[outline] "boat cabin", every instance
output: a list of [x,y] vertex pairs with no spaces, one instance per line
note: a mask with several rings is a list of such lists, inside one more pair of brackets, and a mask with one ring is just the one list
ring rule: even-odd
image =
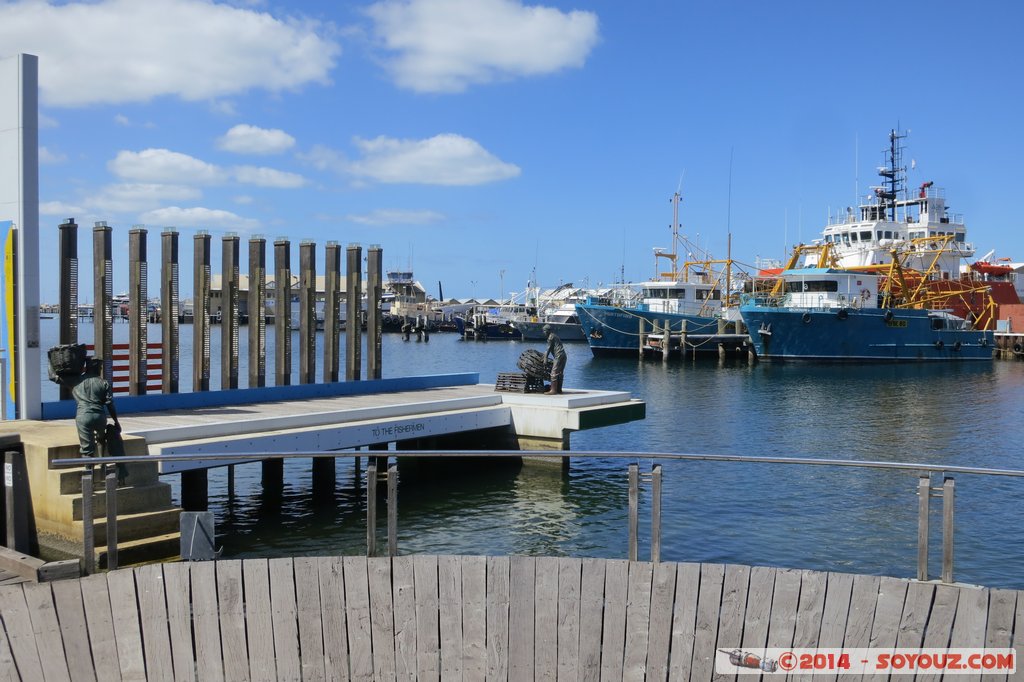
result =
[[711,282],[650,281],[643,284],[641,295],[644,309],[653,312],[708,316],[722,309],[721,290]]
[[879,275],[828,268],[802,268],[783,271],[781,275],[784,281],[785,306],[804,308],[877,308]]

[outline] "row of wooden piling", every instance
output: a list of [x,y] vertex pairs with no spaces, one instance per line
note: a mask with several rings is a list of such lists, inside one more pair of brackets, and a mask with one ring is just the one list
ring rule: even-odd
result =
[[[147,393],[148,297],[147,229],[136,226],[129,231],[129,395]],[[165,394],[180,392],[180,322],[179,233],[170,227],[161,232],[160,315],[162,352],[161,389]],[[192,391],[210,391],[211,357],[211,236],[202,230],[193,237],[193,330]],[[240,237],[229,233],[221,238],[222,293],[221,320],[221,389],[239,388],[240,274]],[[267,241],[259,235],[248,239],[248,387],[261,387],[267,384],[266,339]],[[104,376],[111,378],[113,370],[112,286],[113,266],[112,228],[104,222],[96,222],[93,231],[94,354],[102,363]],[[291,319],[292,303],[291,242],[280,237],[273,242],[274,322],[275,336],[274,381],[277,386],[290,384],[293,364]],[[299,247],[299,384],[316,383],[316,242],[303,240]],[[324,382],[335,382],[341,379],[340,355],[341,247],[331,240],[325,246]],[[60,225],[60,344],[78,344],[78,226],[72,217]],[[361,380],[362,286],[362,246],[350,243],[346,250],[346,339],[345,380]],[[366,329],[370,341],[366,361],[366,378],[381,378],[381,340],[382,248],[372,244],[367,251],[366,283],[367,295]],[[61,399],[70,398],[69,388],[61,387]]]

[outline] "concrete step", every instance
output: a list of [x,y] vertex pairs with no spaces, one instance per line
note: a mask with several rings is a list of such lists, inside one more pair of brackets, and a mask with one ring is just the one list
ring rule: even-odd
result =
[[[129,514],[119,514],[117,519],[118,537],[118,543],[145,538],[159,536],[169,533],[179,531],[181,508],[172,508],[163,510]],[[107,540],[107,524],[105,516],[95,519],[94,526],[95,545],[105,544]],[[76,520],[75,525],[77,529],[81,529],[82,522]]]
[[[166,483],[157,483],[152,485],[123,487],[117,489],[117,505],[118,515],[131,514],[148,511],[156,511],[171,508],[171,486]],[[106,492],[101,489],[94,494],[93,503],[93,515],[96,520],[106,515]],[[72,508],[72,519],[77,522],[82,520],[82,498],[80,494],[71,498]]]
[[[148,538],[118,542],[118,566],[122,567],[159,561],[166,561],[180,558],[180,533],[174,532]],[[102,568],[107,568],[107,551],[105,545],[96,547],[97,567]]]
[[[142,486],[151,485],[159,482],[159,476],[158,463],[131,463],[124,465],[128,468],[127,486]],[[53,470],[59,478],[60,494],[65,495],[77,494],[81,492],[81,481],[82,471],[75,469],[70,470]],[[105,484],[98,469],[94,475],[94,488],[99,488]],[[113,472],[117,469],[112,467]]]

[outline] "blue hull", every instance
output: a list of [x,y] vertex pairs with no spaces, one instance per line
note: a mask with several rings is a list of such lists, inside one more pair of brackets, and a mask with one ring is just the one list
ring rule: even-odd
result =
[[933,324],[942,322],[929,317],[927,310],[846,309],[843,314],[838,310],[814,310],[778,308],[743,305],[740,311],[759,359],[778,362],[795,361],[836,362],[933,362],[992,361],[994,340],[992,331],[954,329],[934,329]]
[[652,323],[656,323],[661,329],[668,321],[672,331],[679,332],[683,327],[682,321],[686,321],[686,332],[697,334],[712,334],[718,331],[718,318],[713,318],[669,313],[653,312],[640,308],[629,308],[584,304],[577,304],[576,309],[584,334],[593,354],[598,357],[631,355],[636,356],[639,350],[639,321],[644,320],[647,332],[651,331]]

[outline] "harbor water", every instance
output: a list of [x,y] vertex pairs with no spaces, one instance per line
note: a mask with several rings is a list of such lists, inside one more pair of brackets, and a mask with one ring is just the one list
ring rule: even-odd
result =
[[[659,362],[593,358],[585,344],[567,344],[566,388],[623,390],[647,402],[646,420],[572,434],[573,451],[629,451],[808,457],[1024,469],[1021,441],[1024,421],[1024,363],[1012,361],[924,366],[821,366],[750,364],[744,359]],[[725,562],[911,577],[917,573],[917,472],[724,462],[664,461],[662,559]],[[399,552],[404,553],[513,554],[625,558],[628,535],[627,459],[574,459],[567,475],[553,467],[447,466],[443,475],[407,477],[399,483]],[[365,553],[365,497],[350,460],[339,460],[334,498],[312,499],[309,461],[287,461],[283,491],[263,491],[259,463],[236,466],[234,497],[229,499],[224,468],[210,473],[210,509],[216,513],[218,539],[227,558]],[[957,475],[955,577],[959,582],[1024,589],[1024,478]],[[406,341],[394,334],[383,337],[384,377],[478,371],[482,382],[493,382],[499,372],[515,371],[520,352],[544,344],[502,341],[466,342],[451,334],[432,334],[428,342]],[[932,500],[931,576],[940,572],[941,500]],[[191,371],[191,326],[181,327],[182,390],[189,390]],[[649,556],[650,489],[641,490],[641,559]],[[211,388],[219,388],[219,329],[213,329]],[[42,348],[57,344],[57,320],[42,320]],[[246,386],[245,334],[242,328],[240,386]],[[268,328],[268,374],[273,382],[273,330]],[[56,386],[44,381],[44,400],[56,400]],[[115,341],[127,340],[127,325],[115,325]],[[649,471],[654,460],[640,459],[640,471]],[[92,330],[83,325],[81,340],[87,342]]]

